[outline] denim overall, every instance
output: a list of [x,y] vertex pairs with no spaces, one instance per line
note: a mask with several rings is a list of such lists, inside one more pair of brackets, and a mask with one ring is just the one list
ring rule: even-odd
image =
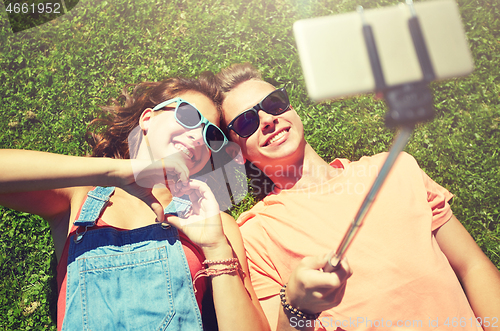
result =
[[[74,223],[80,231],[71,238],[68,255],[66,302],[66,309],[62,330],[203,330],[200,312],[195,296],[189,267],[176,228],[162,223],[122,232],[112,228],[104,228],[88,231],[86,229],[94,226],[101,212],[114,191],[114,187],[98,187],[89,192],[78,219]],[[166,208],[165,213],[175,214],[184,208],[188,209],[183,200],[178,198]]]

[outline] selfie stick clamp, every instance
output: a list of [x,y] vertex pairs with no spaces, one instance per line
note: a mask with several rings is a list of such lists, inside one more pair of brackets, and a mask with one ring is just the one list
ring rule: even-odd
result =
[[406,1],[412,17],[407,22],[423,75],[423,80],[387,87],[383,73],[372,28],[365,20],[362,7],[357,7],[363,23],[363,35],[369,56],[371,68],[375,81],[375,89],[377,93],[382,93],[388,107],[385,119],[386,126],[391,127],[400,126],[400,131],[377,177],[336,251],[332,251],[328,256],[326,264],[322,271],[329,272],[334,271],[340,267],[340,263],[361,226],[383,183],[395,162],[399,154],[405,147],[417,123],[432,119],[435,114],[432,103],[433,99],[431,91],[428,85],[435,77],[434,71],[420,26],[419,21],[414,9],[412,0]]

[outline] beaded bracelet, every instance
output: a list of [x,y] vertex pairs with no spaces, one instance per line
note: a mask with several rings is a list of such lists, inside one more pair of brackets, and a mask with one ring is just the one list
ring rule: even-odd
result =
[[311,314],[305,313],[296,308],[295,308],[288,303],[286,301],[285,294],[286,288],[286,284],[284,284],[280,291],[280,297],[281,303],[284,308],[284,309],[297,316],[300,318],[310,320],[315,320],[320,316],[321,312],[315,314]]

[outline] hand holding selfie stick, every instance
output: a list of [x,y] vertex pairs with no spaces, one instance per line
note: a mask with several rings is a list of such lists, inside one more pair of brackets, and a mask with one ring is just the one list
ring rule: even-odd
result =
[[400,131],[376,179],[354,218],[337,249],[329,254],[323,271],[330,272],[337,270],[349,247],[359,230],[382,185],[400,153],[405,147],[412,133],[414,126],[419,122],[430,120],[435,116],[432,104],[432,95],[427,83],[435,79],[434,72],[416,14],[414,10],[412,0],[407,0],[407,4],[412,16],[407,22],[423,75],[423,80],[394,86],[386,86],[377,50],[376,44],[371,27],[364,18],[362,6],[357,8],[363,22],[363,34],[369,57],[373,75],[375,79],[376,91],[382,93],[389,109],[386,115],[385,121],[388,127],[400,126]]

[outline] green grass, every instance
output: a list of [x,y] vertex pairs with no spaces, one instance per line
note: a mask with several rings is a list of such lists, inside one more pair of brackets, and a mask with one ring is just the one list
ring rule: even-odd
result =
[[[297,19],[351,11],[359,4],[371,8],[396,2],[383,0],[243,0],[170,0],[100,1],[82,0],[69,13],[38,27],[12,34],[3,8],[0,24],[0,148],[22,148],[81,156],[90,151],[83,139],[87,125],[99,112],[98,106],[117,96],[124,85],[176,75],[195,76],[205,70],[216,71],[233,63],[249,61],[262,70],[265,79],[278,86],[286,85],[293,104],[304,122],[308,142],[327,160],[339,157],[353,159],[387,150],[395,133],[384,126],[385,105],[369,96],[317,104],[308,100],[292,32],[292,23]],[[476,68],[471,76],[432,84],[437,115],[434,121],[419,126],[406,150],[415,156],[421,166],[432,178],[455,194],[452,209],[493,262],[500,267],[500,215],[498,202],[500,197],[500,10],[496,0],[458,0]],[[37,217],[0,207],[0,330],[25,330],[54,329],[54,251],[46,222]],[[233,211],[234,216],[252,204],[247,200],[243,206]]]

